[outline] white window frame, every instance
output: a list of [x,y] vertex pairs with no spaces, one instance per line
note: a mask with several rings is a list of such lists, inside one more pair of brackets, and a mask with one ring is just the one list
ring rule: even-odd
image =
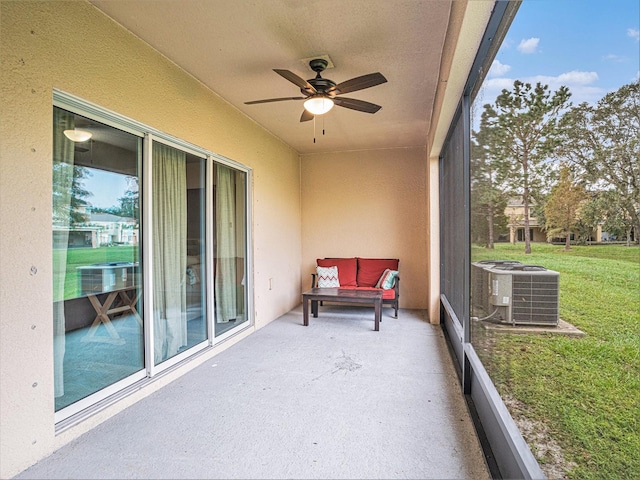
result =
[[[145,365],[141,370],[82,399],[56,412],[54,416],[55,429],[58,434],[151,382],[161,373],[179,366],[196,355],[221,343],[255,324],[254,307],[252,234],[252,169],[233,160],[197,146],[60,90],[53,89],[53,106],[61,108],[139,137],[143,140],[142,170],[141,174],[142,190],[141,222],[142,226],[141,238],[143,270],[143,291],[144,353]],[[206,269],[206,285],[207,339],[158,365],[154,365],[153,319],[152,250],[153,241],[152,224],[152,150],[154,142],[159,142],[197,156],[206,160],[205,243],[206,258],[209,263]],[[246,250],[246,303],[247,321],[215,338],[214,279],[212,264],[214,256],[213,191],[213,168],[215,162],[246,173],[246,210],[245,214]]]

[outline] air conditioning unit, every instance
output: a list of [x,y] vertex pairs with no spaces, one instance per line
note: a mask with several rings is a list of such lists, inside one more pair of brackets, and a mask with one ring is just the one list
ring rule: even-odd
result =
[[139,285],[138,272],[138,264],[131,262],[109,262],[77,267],[80,295],[95,294],[113,291],[137,285]]
[[477,316],[485,315],[487,315],[493,311],[489,302],[490,298],[489,269],[495,266],[523,265],[521,262],[512,260],[482,260],[484,261],[474,262],[471,265],[471,305],[473,309],[473,314]]
[[557,326],[559,319],[559,273],[540,266],[530,265],[497,265],[488,269],[490,290],[489,304],[497,314],[502,321],[515,325],[532,325]]

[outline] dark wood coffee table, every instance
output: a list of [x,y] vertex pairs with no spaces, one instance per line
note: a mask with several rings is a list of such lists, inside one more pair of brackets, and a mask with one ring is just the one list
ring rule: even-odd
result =
[[361,290],[334,288],[312,288],[302,294],[303,298],[303,325],[308,327],[309,321],[309,302],[311,302],[312,313],[315,319],[318,317],[318,301],[330,301],[342,303],[372,305],[374,306],[375,331],[379,331],[379,325],[381,321],[382,303],[382,290]]

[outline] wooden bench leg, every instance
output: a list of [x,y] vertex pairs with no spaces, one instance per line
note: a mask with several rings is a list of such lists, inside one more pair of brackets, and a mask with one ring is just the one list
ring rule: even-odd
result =
[[303,325],[307,327],[309,323],[308,308],[309,301],[307,297],[303,297],[303,306],[302,304],[303,312]]
[[379,325],[381,321],[382,313],[382,300],[380,299],[381,300],[375,302],[374,305],[374,329],[375,331],[379,331]]

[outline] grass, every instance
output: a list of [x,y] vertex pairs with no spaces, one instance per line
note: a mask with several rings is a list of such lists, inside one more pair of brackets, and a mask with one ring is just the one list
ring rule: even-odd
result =
[[[109,262],[138,262],[138,246],[113,246],[111,247],[87,248],[75,248],[64,250],[54,250],[54,265],[57,265],[60,256],[66,254],[66,271],[65,278],[64,299],[74,298],[79,296],[79,287],[77,267]],[[54,301],[61,300],[57,297]]]
[[[567,464],[574,464],[565,475],[567,479],[640,479],[640,248],[620,246],[577,246],[566,252],[561,245],[532,244],[532,254],[525,256],[523,244],[497,244],[494,251],[474,246],[472,253],[473,261],[489,259],[507,259],[538,265],[560,272],[560,317],[586,333],[585,337],[577,338],[555,335],[520,335],[498,334],[491,337],[491,347],[480,355],[501,395],[513,397],[526,407],[523,411],[512,412],[513,416],[523,415],[543,426],[560,446]],[[543,466],[550,459],[538,455],[538,460]]]

